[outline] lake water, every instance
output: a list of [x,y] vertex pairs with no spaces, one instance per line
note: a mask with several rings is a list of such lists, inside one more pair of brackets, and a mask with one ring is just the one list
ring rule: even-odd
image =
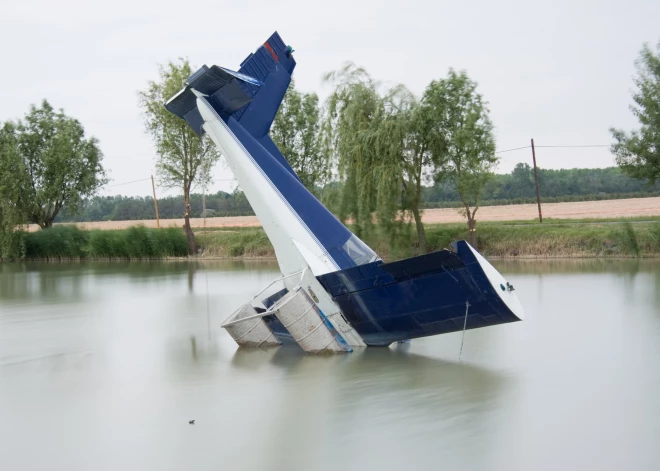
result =
[[295,348],[239,351],[219,323],[278,274],[273,263],[216,262],[0,264],[0,470],[359,470],[383,469],[440,470],[658,470],[660,461],[660,261],[585,261],[493,262],[515,286],[526,313],[526,321],[466,332],[462,359],[458,360],[461,333],[416,340],[411,343],[327,357],[306,356]]

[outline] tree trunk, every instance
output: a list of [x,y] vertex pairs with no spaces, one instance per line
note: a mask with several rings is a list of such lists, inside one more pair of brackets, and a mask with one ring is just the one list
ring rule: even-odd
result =
[[195,239],[194,234],[190,225],[190,206],[189,191],[185,191],[184,196],[185,203],[184,228],[187,237],[188,243],[188,247],[189,255],[196,255],[197,251],[197,247]]
[[468,221],[469,237],[469,242],[475,250],[478,250],[478,245],[476,231],[476,225],[475,214],[476,210],[471,212],[470,212],[469,207],[465,209]]
[[412,209],[413,216],[415,221],[418,239],[418,248],[419,254],[423,254],[427,253],[427,241],[426,237],[425,230],[421,217],[420,211],[417,205],[414,205]]

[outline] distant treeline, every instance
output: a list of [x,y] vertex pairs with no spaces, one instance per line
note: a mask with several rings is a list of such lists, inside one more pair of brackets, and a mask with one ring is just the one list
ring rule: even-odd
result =
[[[611,195],[617,198],[622,194],[629,198],[635,193],[649,193],[649,196],[660,191],[660,183],[650,186],[644,182],[624,175],[618,167],[591,169],[564,169],[558,170],[538,169],[539,187],[542,201],[552,202],[571,201],[580,201],[592,199],[607,199],[606,196]],[[494,174],[486,186],[482,198],[482,202],[501,200],[514,200],[510,204],[535,201],[534,170],[527,164],[519,163],[510,174]],[[430,207],[436,207],[432,204],[460,200],[454,186],[450,182],[437,184],[423,189],[423,201]]]
[[[571,169],[553,170],[539,169],[539,182],[541,198],[544,202],[582,201],[656,196],[660,196],[660,183],[651,187],[642,181],[625,176],[618,167],[599,169]],[[57,217],[56,222],[155,219],[153,199],[149,197],[129,197],[119,196],[99,196],[86,200],[82,210],[77,216],[70,216],[64,211]],[[530,165],[520,163],[510,174],[494,174],[485,189],[482,201],[482,206],[493,205],[535,203],[534,173]],[[206,215],[202,214],[202,194],[191,194],[191,217],[215,217],[253,215],[252,209],[242,192],[227,193],[222,191],[206,196]],[[441,182],[423,189],[421,206],[426,208],[459,207],[459,196],[452,183]],[[158,200],[159,218],[166,219],[183,217],[183,196],[170,196]],[[336,187],[338,183],[331,183],[329,187]],[[324,191],[319,189],[321,196]]]
[[[155,219],[154,201],[152,197],[131,197],[119,195],[115,196],[97,196],[86,200],[81,211],[72,217],[65,210],[56,218],[56,222],[114,221],[127,220]],[[206,195],[206,217],[229,216],[241,216],[254,214],[250,205],[242,192],[230,194],[220,191],[216,194]],[[180,196],[171,196],[158,199],[159,217],[163,219],[183,218],[184,206],[184,197]],[[203,217],[202,210],[202,194],[191,194],[191,216],[196,218]]]

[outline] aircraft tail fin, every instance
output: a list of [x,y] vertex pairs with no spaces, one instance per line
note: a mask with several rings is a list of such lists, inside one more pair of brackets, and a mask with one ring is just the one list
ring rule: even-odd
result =
[[268,132],[279,108],[291,80],[291,76],[296,65],[293,55],[293,49],[285,44],[276,31],[267,41],[241,63],[239,73],[253,77],[263,83],[260,87],[245,82],[240,85],[252,99],[251,103],[236,112],[234,118],[257,139],[264,137]]
[[268,132],[286,92],[296,63],[292,55],[293,50],[284,43],[276,31],[265,43],[243,61],[238,72],[223,67],[215,66],[209,67],[205,65],[192,74],[186,81],[184,88],[168,101],[164,106],[172,113],[186,120],[191,127],[200,135],[204,133],[202,126],[203,122],[196,105],[196,97],[192,89],[206,95],[209,103],[220,115],[226,118],[232,116],[256,139],[263,139]]

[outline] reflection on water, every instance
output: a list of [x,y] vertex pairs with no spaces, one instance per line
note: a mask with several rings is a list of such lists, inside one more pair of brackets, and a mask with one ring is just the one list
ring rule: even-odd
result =
[[0,265],[0,461],[3,469],[255,469],[264,470],[407,469],[544,470],[567,469],[656,469],[660,455],[654,443],[660,429],[660,349],[660,262],[651,260],[495,261],[515,286],[527,314],[524,322],[466,332],[462,362],[458,360],[460,333],[416,340],[409,344],[359,350],[347,355],[309,357],[294,346],[266,350],[237,348],[219,323],[278,274],[275,263],[222,261],[192,262],[33,263]]
[[533,275],[548,274],[556,275],[564,273],[568,274],[585,273],[610,273],[633,274],[639,271],[650,272],[657,272],[660,265],[660,259],[610,259],[578,258],[572,259],[560,258],[558,259],[514,259],[496,260],[494,263],[500,270],[509,274],[529,274]]

